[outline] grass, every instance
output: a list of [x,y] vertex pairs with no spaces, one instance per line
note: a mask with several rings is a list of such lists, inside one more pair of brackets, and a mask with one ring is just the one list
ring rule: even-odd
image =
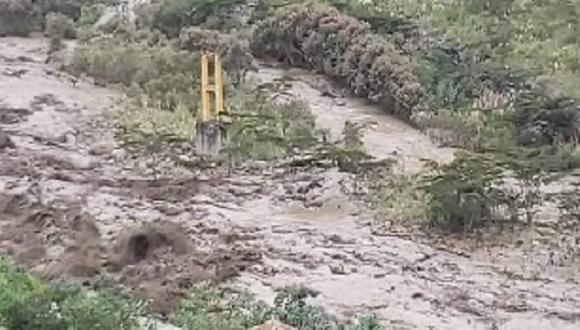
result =
[[120,107],[117,112],[120,122],[126,133],[125,138],[132,142],[138,142],[142,139],[152,136],[160,136],[171,137],[172,139],[184,141],[194,141],[196,132],[196,125],[197,121],[188,108],[182,105],[178,106],[174,111],[162,111],[157,108],[151,107],[136,106],[129,101]]

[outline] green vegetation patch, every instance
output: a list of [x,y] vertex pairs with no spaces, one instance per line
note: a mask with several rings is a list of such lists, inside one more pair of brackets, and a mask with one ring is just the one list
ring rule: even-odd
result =
[[258,25],[253,36],[251,47],[256,54],[273,57],[295,66],[303,67],[324,73],[329,77],[347,85],[354,94],[368,99],[379,104],[387,112],[408,119],[415,113],[426,110],[421,87],[413,74],[410,59],[399,51],[395,45],[388,40],[371,32],[368,25],[329,6],[318,4],[303,4],[284,7]]
[[145,313],[145,306],[138,302],[131,300],[111,289],[95,292],[90,292],[73,285],[57,284],[43,284],[35,278],[18,270],[12,264],[1,258],[0,263],[0,327],[12,330],[58,330],[67,329],[90,330],[121,330],[138,329],[139,319]]
[[173,323],[187,330],[211,329],[216,330],[244,330],[261,324],[270,319],[277,319],[283,323],[294,327],[300,330],[378,330],[383,329],[374,317],[363,317],[354,322],[341,322],[326,312],[321,308],[308,303],[307,299],[316,294],[311,291],[302,287],[291,287],[283,289],[276,297],[272,307],[256,300],[247,293],[218,288],[202,283],[192,289],[189,297],[172,317]]

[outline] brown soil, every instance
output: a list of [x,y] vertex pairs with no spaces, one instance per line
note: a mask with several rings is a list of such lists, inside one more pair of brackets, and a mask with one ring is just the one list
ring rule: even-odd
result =
[[[26,70],[22,77],[4,76],[0,80],[0,98],[4,115],[0,131],[0,195],[0,251],[11,255],[17,263],[47,278],[73,278],[89,285],[105,277],[124,283],[136,296],[151,300],[156,311],[167,312],[185,295],[191,282],[206,280],[244,285],[268,301],[280,286],[304,284],[320,293],[315,300],[340,317],[372,313],[392,329],[477,329],[576,330],[580,317],[580,262],[579,231],[573,227],[564,231],[548,224],[559,216],[549,210],[538,216],[543,222],[496,245],[466,246],[448,237],[438,243],[390,228],[376,231],[370,209],[351,200],[348,190],[355,186],[350,176],[332,169],[303,171],[257,165],[228,175],[219,171],[182,168],[171,160],[163,161],[146,153],[127,153],[116,140],[119,130],[109,111],[120,95],[81,80],[73,86],[64,74],[44,64],[48,42],[37,38],[0,38],[0,72]],[[423,157],[442,163],[452,158],[452,150],[438,148],[419,132],[355,99],[324,96],[308,83],[322,78],[298,71],[286,94],[307,98],[321,127],[329,128],[336,138],[347,120],[378,123],[365,136],[365,145],[376,158],[388,158],[397,153],[405,171],[419,171]],[[257,77],[266,82],[282,78],[284,69],[261,68]],[[178,155],[182,158],[195,158],[185,151]]]
[[137,225],[122,232],[114,239],[116,243],[109,249],[110,243],[102,237],[95,218],[89,214],[81,212],[79,207],[60,209],[46,207],[32,201],[25,195],[12,195],[0,194],[0,247],[14,257],[17,263],[35,270],[46,278],[75,278],[85,284],[92,284],[104,274],[115,275],[139,297],[151,301],[153,309],[159,312],[170,312],[194,282],[205,280],[220,282],[229,279],[248,267],[260,261],[260,255],[250,249],[235,249],[236,235],[225,235],[220,239],[225,244],[232,244],[232,250],[218,249],[211,253],[196,251],[195,240],[191,239],[187,229],[178,224],[164,221],[153,224]]

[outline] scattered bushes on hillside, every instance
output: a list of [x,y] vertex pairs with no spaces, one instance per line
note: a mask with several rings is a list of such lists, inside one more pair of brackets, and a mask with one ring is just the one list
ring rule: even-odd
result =
[[[577,115],[570,102],[579,99],[578,53],[577,32],[579,24],[580,5],[572,1],[528,1],[524,0],[485,2],[456,0],[434,6],[427,0],[398,0],[362,3],[355,0],[331,0],[344,3],[347,11],[364,20],[378,16],[385,18],[385,22],[374,27],[388,26],[391,21],[404,20],[413,22],[412,34],[420,37],[405,37],[404,49],[418,59],[415,71],[432,104],[440,108],[455,112],[467,112],[478,111],[478,107],[470,102],[476,100],[482,90],[490,89],[507,100],[498,110],[513,109],[516,113],[503,118],[510,121],[518,143],[529,146],[534,146],[565,142],[576,142],[574,120]],[[393,29],[383,29],[390,39],[402,30],[408,36],[406,28],[410,24],[404,24]],[[543,86],[534,86],[537,81],[544,81]]]
[[252,49],[256,54],[274,57],[290,64],[316,70],[324,73],[349,87],[355,95],[364,97],[379,104],[388,112],[409,120],[412,114],[426,110],[425,100],[420,86],[412,72],[412,67],[409,58],[400,53],[396,46],[384,38],[371,32],[369,26],[326,5],[311,4],[305,5],[288,6],[276,12],[274,16],[267,19],[256,28],[251,45]]
[[559,178],[561,175],[580,166],[580,153],[572,146],[560,147],[548,146],[540,148],[511,147],[505,150],[497,150],[493,153],[460,153],[452,163],[435,168],[434,173],[424,178],[421,189],[428,195],[427,216],[433,226],[452,231],[469,231],[486,226],[497,221],[507,220],[514,222],[524,219],[526,223],[531,224],[539,207],[548,199],[541,191],[542,187]]
[[133,86],[133,93],[148,97],[142,101],[161,109],[173,109],[180,104],[184,104],[189,108],[195,108],[197,104],[192,96],[194,90],[198,86],[199,64],[199,55],[184,51],[177,51],[168,45],[150,45],[148,39],[127,43],[110,36],[98,39],[84,46],[80,46],[76,49],[71,63],[65,69],[77,76],[83,73],[94,78],[96,83],[119,83],[129,87]]

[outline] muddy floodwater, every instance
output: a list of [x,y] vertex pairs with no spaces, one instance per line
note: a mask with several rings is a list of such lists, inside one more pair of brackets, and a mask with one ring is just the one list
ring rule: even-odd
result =
[[[41,38],[0,38],[0,249],[23,266],[46,277],[76,279],[89,284],[107,274],[127,286],[136,296],[151,299],[157,312],[168,312],[184,295],[192,281],[207,279],[245,287],[269,302],[279,286],[304,284],[320,293],[314,301],[341,317],[372,313],[392,329],[493,329],[558,330],[580,329],[579,234],[573,229],[557,232],[549,225],[551,213],[546,213],[543,225],[515,232],[493,244],[477,246],[450,238],[446,241],[374,230],[372,212],[347,194],[351,176],[334,170],[298,171],[270,168],[227,173],[192,170],[125,150],[116,137],[119,129],[112,111],[122,95],[118,91],[97,87],[89,81],[76,81],[45,63],[48,42]],[[404,171],[418,172],[424,159],[445,163],[453,158],[453,150],[440,148],[418,131],[367,104],[347,96],[329,96],[319,90],[324,78],[304,72],[264,64],[254,78],[265,83],[289,76],[285,97],[299,97],[308,102],[320,126],[338,137],[346,120],[369,123],[364,140],[367,151],[377,158],[396,157]]]

